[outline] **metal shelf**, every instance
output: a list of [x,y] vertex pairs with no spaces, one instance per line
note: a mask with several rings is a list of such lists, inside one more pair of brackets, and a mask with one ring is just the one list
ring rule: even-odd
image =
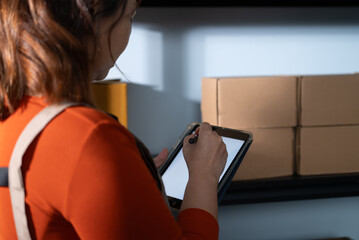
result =
[[298,200],[313,199],[339,197],[359,196],[359,174],[342,174],[339,175],[304,176],[306,177],[297,176],[277,178],[259,180],[243,181],[236,181],[232,182],[222,200],[221,205],[268,202]]

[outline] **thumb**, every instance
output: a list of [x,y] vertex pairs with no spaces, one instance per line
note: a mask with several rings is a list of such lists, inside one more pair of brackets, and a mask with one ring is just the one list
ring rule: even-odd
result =
[[153,159],[156,167],[159,168],[166,160],[168,158],[169,152],[167,148],[165,148]]

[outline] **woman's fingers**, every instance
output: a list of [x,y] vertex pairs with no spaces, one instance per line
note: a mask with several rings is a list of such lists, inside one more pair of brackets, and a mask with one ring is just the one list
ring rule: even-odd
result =
[[198,133],[198,142],[190,144],[188,141],[196,135],[192,134],[186,137],[184,141],[184,154],[188,168],[190,173],[198,173],[202,174],[206,173],[204,177],[210,176],[219,177],[224,168],[227,157],[226,147],[222,139],[217,132],[213,131],[211,125],[207,123],[202,123],[199,128]]

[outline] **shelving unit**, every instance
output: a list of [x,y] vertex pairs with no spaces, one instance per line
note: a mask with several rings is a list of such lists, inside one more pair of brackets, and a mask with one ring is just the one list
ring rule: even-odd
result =
[[142,7],[311,7],[315,6],[322,7],[340,7],[359,6],[359,0],[271,0],[263,1],[245,0],[241,1],[235,0],[208,1],[202,0],[198,1],[184,0],[170,0],[172,1],[164,0],[146,0],[142,2]]
[[[307,176],[305,177],[297,176],[247,181],[238,181],[232,182],[222,200],[221,205],[244,204],[251,203],[274,202],[311,199],[332,198],[359,196],[359,173],[354,174],[346,174],[314,176]],[[359,0],[311,0],[284,0],[262,1],[246,0],[242,1],[234,0],[226,0],[214,2],[201,0],[198,1],[180,0],[144,0],[140,7],[149,8],[159,8],[163,7],[170,8],[191,8],[232,7],[301,7],[305,8],[318,7],[313,9],[318,10],[318,15],[323,14],[319,17],[312,14],[303,18],[295,16],[286,16],[290,19],[286,22],[303,22],[307,24],[322,22],[327,24],[338,23],[343,24],[347,22],[350,24],[357,23],[356,12],[359,7]],[[347,15],[336,17],[335,12],[339,7],[347,8],[351,10],[354,6],[354,11]],[[329,12],[322,13],[321,10],[326,7],[330,8]]]

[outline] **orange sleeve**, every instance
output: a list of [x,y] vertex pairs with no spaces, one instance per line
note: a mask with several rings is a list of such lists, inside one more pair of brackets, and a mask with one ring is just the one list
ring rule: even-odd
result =
[[193,209],[186,209],[181,212],[178,217],[178,223],[184,234],[188,239],[218,239],[219,229],[218,223],[216,219],[208,212],[201,209],[197,209],[191,208]]
[[167,207],[155,182],[148,170],[139,153],[133,138],[116,125],[107,123],[97,125],[89,135],[83,147],[80,159],[75,167],[67,195],[64,217],[70,221],[81,239],[205,239],[218,239],[218,225],[213,216],[203,210],[195,209],[189,209],[182,212],[178,217],[177,223]]

